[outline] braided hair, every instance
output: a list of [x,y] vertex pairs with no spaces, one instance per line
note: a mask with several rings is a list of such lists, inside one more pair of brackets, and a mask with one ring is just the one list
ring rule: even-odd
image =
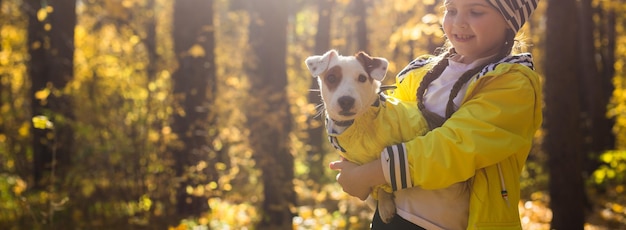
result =
[[430,84],[439,77],[449,64],[449,58],[456,54],[455,50],[449,44],[443,47],[440,55],[439,53],[437,63],[432,67],[430,71],[426,73],[417,90],[417,99],[418,107],[427,121],[431,130],[441,126],[457,109],[453,101],[459,93],[463,86],[475,75],[488,65],[496,62],[508,56],[512,53],[515,42],[515,32],[509,28],[506,33],[505,44],[500,51],[500,52],[483,64],[469,70],[459,77],[453,86],[446,106],[446,112],[445,117],[442,117],[437,114],[426,109],[424,103],[424,96],[427,89]]

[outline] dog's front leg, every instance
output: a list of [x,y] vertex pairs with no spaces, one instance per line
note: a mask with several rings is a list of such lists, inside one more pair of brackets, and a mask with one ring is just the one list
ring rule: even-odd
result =
[[390,223],[395,215],[396,213],[396,207],[394,201],[394,197],[393,193],[389,193],[383,190],[385,189],[381,188],[378,188],[378,207],[379,213],[381,218],[384,223]]

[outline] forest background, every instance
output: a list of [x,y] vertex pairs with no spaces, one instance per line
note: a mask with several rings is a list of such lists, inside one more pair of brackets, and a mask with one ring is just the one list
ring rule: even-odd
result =
[[[362,51],[391,60],[388,76],[393,76],[416,56],[432,52],[444,42],[439,20],[441,0],[265,0],[0,0],[0,229],[366,229],[373,212],[359,200],[345,195],[334,179],[336,173],[327,168],[328,162],[338,159],[337,152],[328,146],[319,112],[319,91],[303,62],[306,57],[333,49],[347,55]],[[626,59],[626,0],[543,0],[522,31],[544,83],[545,120],[522,176],[521,218],[525,229],[626,229],[626,91],[624,66]],[[393,77],[388,77],[385,84],[393,84]]]

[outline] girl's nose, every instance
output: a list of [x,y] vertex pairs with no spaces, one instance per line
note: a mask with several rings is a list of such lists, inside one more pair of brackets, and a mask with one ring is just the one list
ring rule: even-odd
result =
[[468,24],[467,23],[466,16],[464,14],[460,14],[456,16],[454,20],[454,24],[453,25],[459,28],[467,28]]

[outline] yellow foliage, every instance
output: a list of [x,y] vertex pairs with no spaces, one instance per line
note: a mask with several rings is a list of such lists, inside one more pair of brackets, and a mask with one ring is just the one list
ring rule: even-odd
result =
[[31,44],[31,48],[35,50],[41,48],[42,45],[40,41],[36,41]]
[[624,206],[621,205],[616,203],[614,203],[611,205],[611,209],[615,212],[618,213],[622,213],[624,210]]
[[[207,218],[209,227],[211,229],[224,229],[225,227],[239,229],[243,227],[252,226],[254,222],[258,220],[259,214],[253,205],[246,203],[238,204],[224,201],[220,198],[211,198],[208,202],[210,207],[212,208],[210,213],[206,216],[201,216],[200,218]],[[201,223],[200,219],[198,222]]]
[[351,0],[337,0],[337,3],[347,5],[349,4]]
[[617,185],[615,188],[615,192],[619,194],[623,193],[625,189],[625,186],[623,185]]
[[207,225],[209,223],[209,219],[205,217],[201,217],[200,219],[199,217],[198,224],[203,225]]
[[136,1],[126,0],[122,0],[121,5],[122,6],[125,8],[130,8],[134,6],[135,2]]
[[208,166],[207,162],[202,160],[203,161],[199,161],[196,165],[196,171],[200,172],[200,171],[204,170]]
[[215,169],[219,171],[222,171],[227,169],[227,165],[221,162],[219,162],[215,164]]
[[49,88],[45,88],[45,89],[40,90],[35,93],[35,98],[42,101],[46,100],[48,96],[49,96],[51,92]]
[[175,227],[169,227],[168,230],[187,230],[188,228],[187,224],[183,223],[181,223],[181,224]]
[[15,166],[15,162],[12,160],[8,160],[6,163],[7,168],[9,169],[13,169]]
[[40,22],[45,20],[47,17],[48,13],[46,9],[44,8],[42,8],[37,11],[37,18]]
[[22,124],[18,130],[19,135],[23,137],[27,136],[29,135],[29,131],[30,127],[28,123],[23,123],[25,124]]
[[86,179],[85,179],[81,181],[81,189],[82,195],[84,195],[86,197],[90,197],[96,189],[96,186],[94,182],[90,180]]
[[196,58],[203,57],[206,55],[205,52],[204,48],[198,44],[194,44],[188,51],[188,54],[193,57]]
[[40,115],[41,116],[36,116],[32,118],[33,126],[38,129],[52,129],[54,126],[52,122],[48,119],[48,117]]
[[27,187],[27,183],[21,179],[20,178],[16,178],[15,180],[15,184],[13,186],[13,191],[15,194],[15,195],[19,196],[21,195],[23,191],[25,191]]
[[146,195],[144,195],[140,198],[139,203],[139,207],[145,211],[149,211],[153,204],[151,199]]
[[218,188],[218,184],[214,181],[210,182],[207,186],[208,190],[214,190]]

